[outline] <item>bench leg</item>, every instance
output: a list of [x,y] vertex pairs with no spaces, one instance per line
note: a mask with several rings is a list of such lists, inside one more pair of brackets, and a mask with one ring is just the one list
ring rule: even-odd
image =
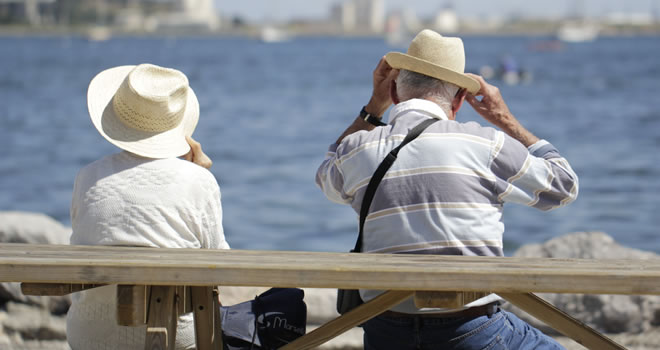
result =
[[147,291],[148,287],[143,285],[117,285],[117,291],[116,295],[117,305],[116,314],[117,324],[123,326],[142,326],[146,324],[147,314],[148,293]]
[[216,294],[214,292],[212,287],[190,287],[191,302],[193,309],[194,321],[196,340],[196,345],[198,350],[222,350],[222,340],[220,318],[220,310]]
[[359,306],[345,314],[327,323],[311,332],[280,348],[280,350],[304,350],[314,348],[336,337],[354,327],[365,322],[407,299],[413,295],[414,291],[389,291],[382,294],[370,301]]
[[532,293],[497,293],[497,294],[534,317],[556,330],[569,337],[589,349],[596,350],[625,350],[625,348],[602,334],[569,315]]
[[145,350],[173,350],[175,347],[175,342],[177,323],[177,297],[175,291],[176,288],[172,286],[152,286],[149,301],[149,306],[145,346]]

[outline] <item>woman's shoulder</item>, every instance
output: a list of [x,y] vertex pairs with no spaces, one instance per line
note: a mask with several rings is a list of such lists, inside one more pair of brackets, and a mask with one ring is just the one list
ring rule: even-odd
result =
[[211,171],[198,165],[186,160],[178,158],[169,158],[165,159],[160,159],[153,163],[162,170],[166,170],[177,173],[180,176],[184,176],[185,178],[202,180],[216,182],[216,179]]

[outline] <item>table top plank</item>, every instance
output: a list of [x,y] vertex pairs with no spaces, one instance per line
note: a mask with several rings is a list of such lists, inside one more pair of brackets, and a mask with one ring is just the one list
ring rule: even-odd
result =
[[660,259],[648,260],[604,260],[486,257],[393,254],[368,254],[272,251],[183,249],[19,244],[0,244],[0,282],[61,283],[78,283],[93,284],[102,283],[168,285],[215,285],[338,288],[362,288],[396,290],[462,291],[584,293],[603,294],[649,294],[660,295]]

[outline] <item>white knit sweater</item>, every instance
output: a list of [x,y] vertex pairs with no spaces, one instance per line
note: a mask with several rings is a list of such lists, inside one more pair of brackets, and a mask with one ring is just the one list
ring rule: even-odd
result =
[[[190,162],[176,158],[166,159],[150,159],[137,156],[127,152],[121,152],[101,159],[83,168],[76,177],[71,209],[72,234],[70,244],[84,245],[140,246],[155,247],[182,248],[228,249],[222,226],[222,214],[219,185],[209,171]],[[116,286],[108,286],[73,294],[72,305],[67,315],[67,339],[73,350],[105,349],[144,349],[146,327],[125,327],[116,325]],[[195,344],[192,319],[192,313],[179,317],[175,349],[193,349]]]

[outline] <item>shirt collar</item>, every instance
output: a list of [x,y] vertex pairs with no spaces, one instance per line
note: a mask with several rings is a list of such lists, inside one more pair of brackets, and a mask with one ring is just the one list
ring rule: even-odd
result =
[[394,122],[396,118],[400,117],[400,116],[412,111],[420,113],[436,119],[445,120],[449,119],[440,106],[431,101],[423,99],[412,99],[396,104],[391,110],[388,119],[390,123]]

